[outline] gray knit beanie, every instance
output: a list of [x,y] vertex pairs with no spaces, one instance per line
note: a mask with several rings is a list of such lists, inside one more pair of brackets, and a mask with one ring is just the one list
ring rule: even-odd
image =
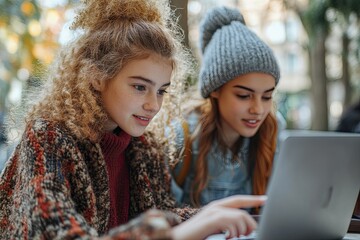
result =
[[256,72],[264,73],[272,75],[275,79],[276,85],[280,77],[280,70],[274,55],[270,47],[266,44],[252,31],[246,26],[242,15],[238,10],[225,7],[216,7],[208,12],[202,21],[200,27],[200,45],[203,56],[199,79],[200,89],[201,93],[204,98],[208,97],[210,93],[217,89],[229,81],[239,76],[247,73]]

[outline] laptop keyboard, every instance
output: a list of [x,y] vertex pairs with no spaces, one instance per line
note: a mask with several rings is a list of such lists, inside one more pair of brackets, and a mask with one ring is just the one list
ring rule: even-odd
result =
[[255,240],[256,234],[255,230],[254,232],[253,232],[250,234],[246,236],[242,236],[239,238],[233,238],[233,240]]

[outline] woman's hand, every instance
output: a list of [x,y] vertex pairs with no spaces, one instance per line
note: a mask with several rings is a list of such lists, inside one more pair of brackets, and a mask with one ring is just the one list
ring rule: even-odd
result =
[[172,229],[172,235],[174,240],[197,239],[204,239],[210,235],[222,232],[226,232],[226,237],[231,238],[250,234],[257,226],[255,220],[245,211],[238,208],[244,208],[255,207],[263,205],[266,200],[266,196],[252,196],[236,195],[222,199],[214,201],[205,206],[200,212],[193,217]]
[[177,224],[181,221],[179,217],[175,214],[171,212],[167,211],[162,211],[155,209],[150,209],[139,216],[133,219],[125,224],[110,230],[109,232],[109,236],[100,239],[102,240],[119,239],[161,239],[165,240],[167,239],[171,239],[172,231],[171,227]]

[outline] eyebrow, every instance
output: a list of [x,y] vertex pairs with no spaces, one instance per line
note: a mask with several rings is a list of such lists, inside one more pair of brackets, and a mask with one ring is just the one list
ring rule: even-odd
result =
[[[238,88],[246,90],[251,92],[255,92],[255,90],[241,85],[235,85],[234,88]],[[269,92],[274,91],[275,87],[274,87],[272,88],[271,88],[267,90],[264,91],[264,93],[265,93]]]
[[[143,81],[153,86],[157,85],[156,84],[155,82],[149,79],[139,76],[132,76],[129,78],[131,78]],[[166,83],[161,86],[164,87],[170,86],[170,82]]]

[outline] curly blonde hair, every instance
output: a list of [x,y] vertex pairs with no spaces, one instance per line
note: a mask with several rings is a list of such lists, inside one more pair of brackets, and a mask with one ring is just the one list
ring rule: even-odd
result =
[[107,120],[107,115],[101,103],[100,95],[93,89],[91,82],[96,79],[107,82],[116,76],[119,71],[130,61],[147,57],[152,53],[158,54],[171,62],[173,66],[173,72],[169,94],[164,98],[162,110],[150,128],[154,133],[158,129],[163,129],[162,125],[166,119],[176,116],[180,116],[178,108],[185,85],[184,78],[188,75],[190,63],[189,61],[191,54],[181,45],[182,35],[175,21],[173,13],[166,0],[84,0],[70,29],[79,31],[77,38],[62,48],[54,64],[53,69],[48,78],[47,86],[41,94],[42,98],[37,101],[28,114],[26,119],[27,123],[37,118],[43,118],[62,123],[80,139],[88,138],[93,141],[98,141],[103,131],[103,122]]

